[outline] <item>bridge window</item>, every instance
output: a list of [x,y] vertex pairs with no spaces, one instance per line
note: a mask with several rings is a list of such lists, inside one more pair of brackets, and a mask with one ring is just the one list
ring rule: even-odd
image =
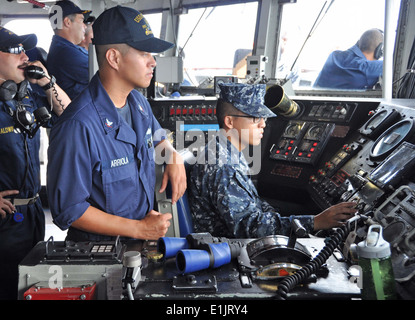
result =
[[41,19],[43,18],[29,19],[26,18],[22,19],[15,19],[8,22],[3,26],[10,30],[19,35],[34,33],[37,35],[38,41],[37,45],[43,49],[48,52],[52,38],[53,34],[54,34],[49,20],[47,18]]
[[[183,50],[184,60],[185,77],[190,85],[198,86],[209,81],[215,76],[221,76],[232,75],[239,61],[245,61],[246,55],[252,51],[253,46],[258,4],[257,2],[236,4],[195,9],[191,9],[185,14],[180,17],[180,23],[178,41],[179,47]],[[246,72],[246,63],[241,76],[245,78]]]
[[[384,30],[385,6],[385,1],[373,0],[362,1],[358,0],[297,0],[296,3],[284,5],[281,24],[280,39],[280,54],[277,73],[277,79],[291,79],[292,86],[296,93],[306,90],[315,89],[313,86],[329,55],[336,50],[346,50],[354,46],[365,31],[374,28]],[[381,89],[379,85],[374,85],[360,90],[367,94],[369,90],[376,96],[381,96]],[[355,89],[351,91],[360,91]]]

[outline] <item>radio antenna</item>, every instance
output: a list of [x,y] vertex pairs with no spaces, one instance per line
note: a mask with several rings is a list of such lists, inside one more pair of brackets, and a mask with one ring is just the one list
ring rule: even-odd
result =
[[328,6],[324,14],[320,19],[320,17],[327,3],[327,0],[324,4],[320,11],[320,12],[317,17],[306,38],[302,46],[293,63],[290,69],[290,73],[292,71],[305,45],[314,32],[318,25],[322,20],[327,13],[332,4],[333,4],[334,0],[331,0],[331,2]]

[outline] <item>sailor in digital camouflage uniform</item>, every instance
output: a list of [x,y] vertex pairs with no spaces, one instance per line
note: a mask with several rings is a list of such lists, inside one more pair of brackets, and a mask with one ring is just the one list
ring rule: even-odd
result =
[[[204,151],[197,160],[190,173],[189,197],[195,232],[209,232],[215,236],[222,236],[234,238],[256,238],[271,235],[289,235],[291,220],[294,216],[283,217],[268,203],[259,197],[258,193],[249,175],[249,166],[242,152],[248,145],[259,145],[264,131],[266,119],[277,116],[262,103],[265,92],[265,85],[232,84],[220,84],[220,95],[217,106],[217,115],[220,128],[218,135],[210,140]],[[311,215],[295,216],[308,232],[318,229],[326,229],[340,224],[355,212],[355,203],[343,203],[332,207],[317,216]]]

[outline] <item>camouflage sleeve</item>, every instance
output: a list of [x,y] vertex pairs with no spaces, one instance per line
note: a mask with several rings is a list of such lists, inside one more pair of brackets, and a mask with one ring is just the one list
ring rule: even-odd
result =
[[[309,234],[310,233],[314,230],[314,215],[292,215],[288,217],[280,217],[281,220],[283,220],[282,224],[289,224],[285,227],[285,231],[277,232],[273,234],[285,235],[289,236],[290,230],[290,224],[292,219],[298,219],[301,224],[306,230]],[[276,209],[267,202],[264,200],[260,199],[261,203],[261,207],[263,212],[278,212],[278,210]]]
[[[236,238],[257,238],[269,235],[289,235],[291,217],[281,217],[279,213],[270,205],[266,202],[260,199],[254,186],[251,180],[240,172],[229,166],[225,165],[219,169],[215,170],[215,174],[208,175],[213,179],[209,182],[212,187],[211,198],[220,214],[225,222],[228,230]],[[312,231],[314,220],[313,216],[296,216],[307,230]]]

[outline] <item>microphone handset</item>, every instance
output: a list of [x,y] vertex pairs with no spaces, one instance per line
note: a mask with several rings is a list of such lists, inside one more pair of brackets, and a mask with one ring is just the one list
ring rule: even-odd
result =
[[46,74],[42,68],[38,66],[34,65],[28,65],[24,70],[25,76],[28,78],[36,79],[40,79],[47,76],[46,75]]
[[[59,95],[54,86],[56,80],[52,75],[51,77],[47,76],[43,69],[41,67],[34,65],[28,65],[24,70],[25,77],[35,79],[40,79],[46,76],[49,80],[50,78],[50,83],[43,87],[42,88],[42,89],[47,90],[50,88],[52,88],[56,99],[63,111],[65,109],[64,105],[62,103],[61,99],[59,99]],[[52,106],[52,101],[51,104]]]
[[[17,99],[16,111],[12,113],[17,127],[16,129],[27,133],[29,138],[33,138],[40,127],[46,124],[51,118],[50,114],[46,107],[41,107],[35,110],[33,114],[31,112],[27,111],[25,106],[21,101],[23,97]],[[24,73],[27,78],[40,79],[47,76],[43,69],[41,67],[33,65],[29,65],[24,69]],[[20,84],[20,87],[22,87],[23,82],[27,88],[27,79]],[[27,90],[25,87],[23,96],[27,95]],[[23,91],[23,89],[19,89],[19,91]]]

